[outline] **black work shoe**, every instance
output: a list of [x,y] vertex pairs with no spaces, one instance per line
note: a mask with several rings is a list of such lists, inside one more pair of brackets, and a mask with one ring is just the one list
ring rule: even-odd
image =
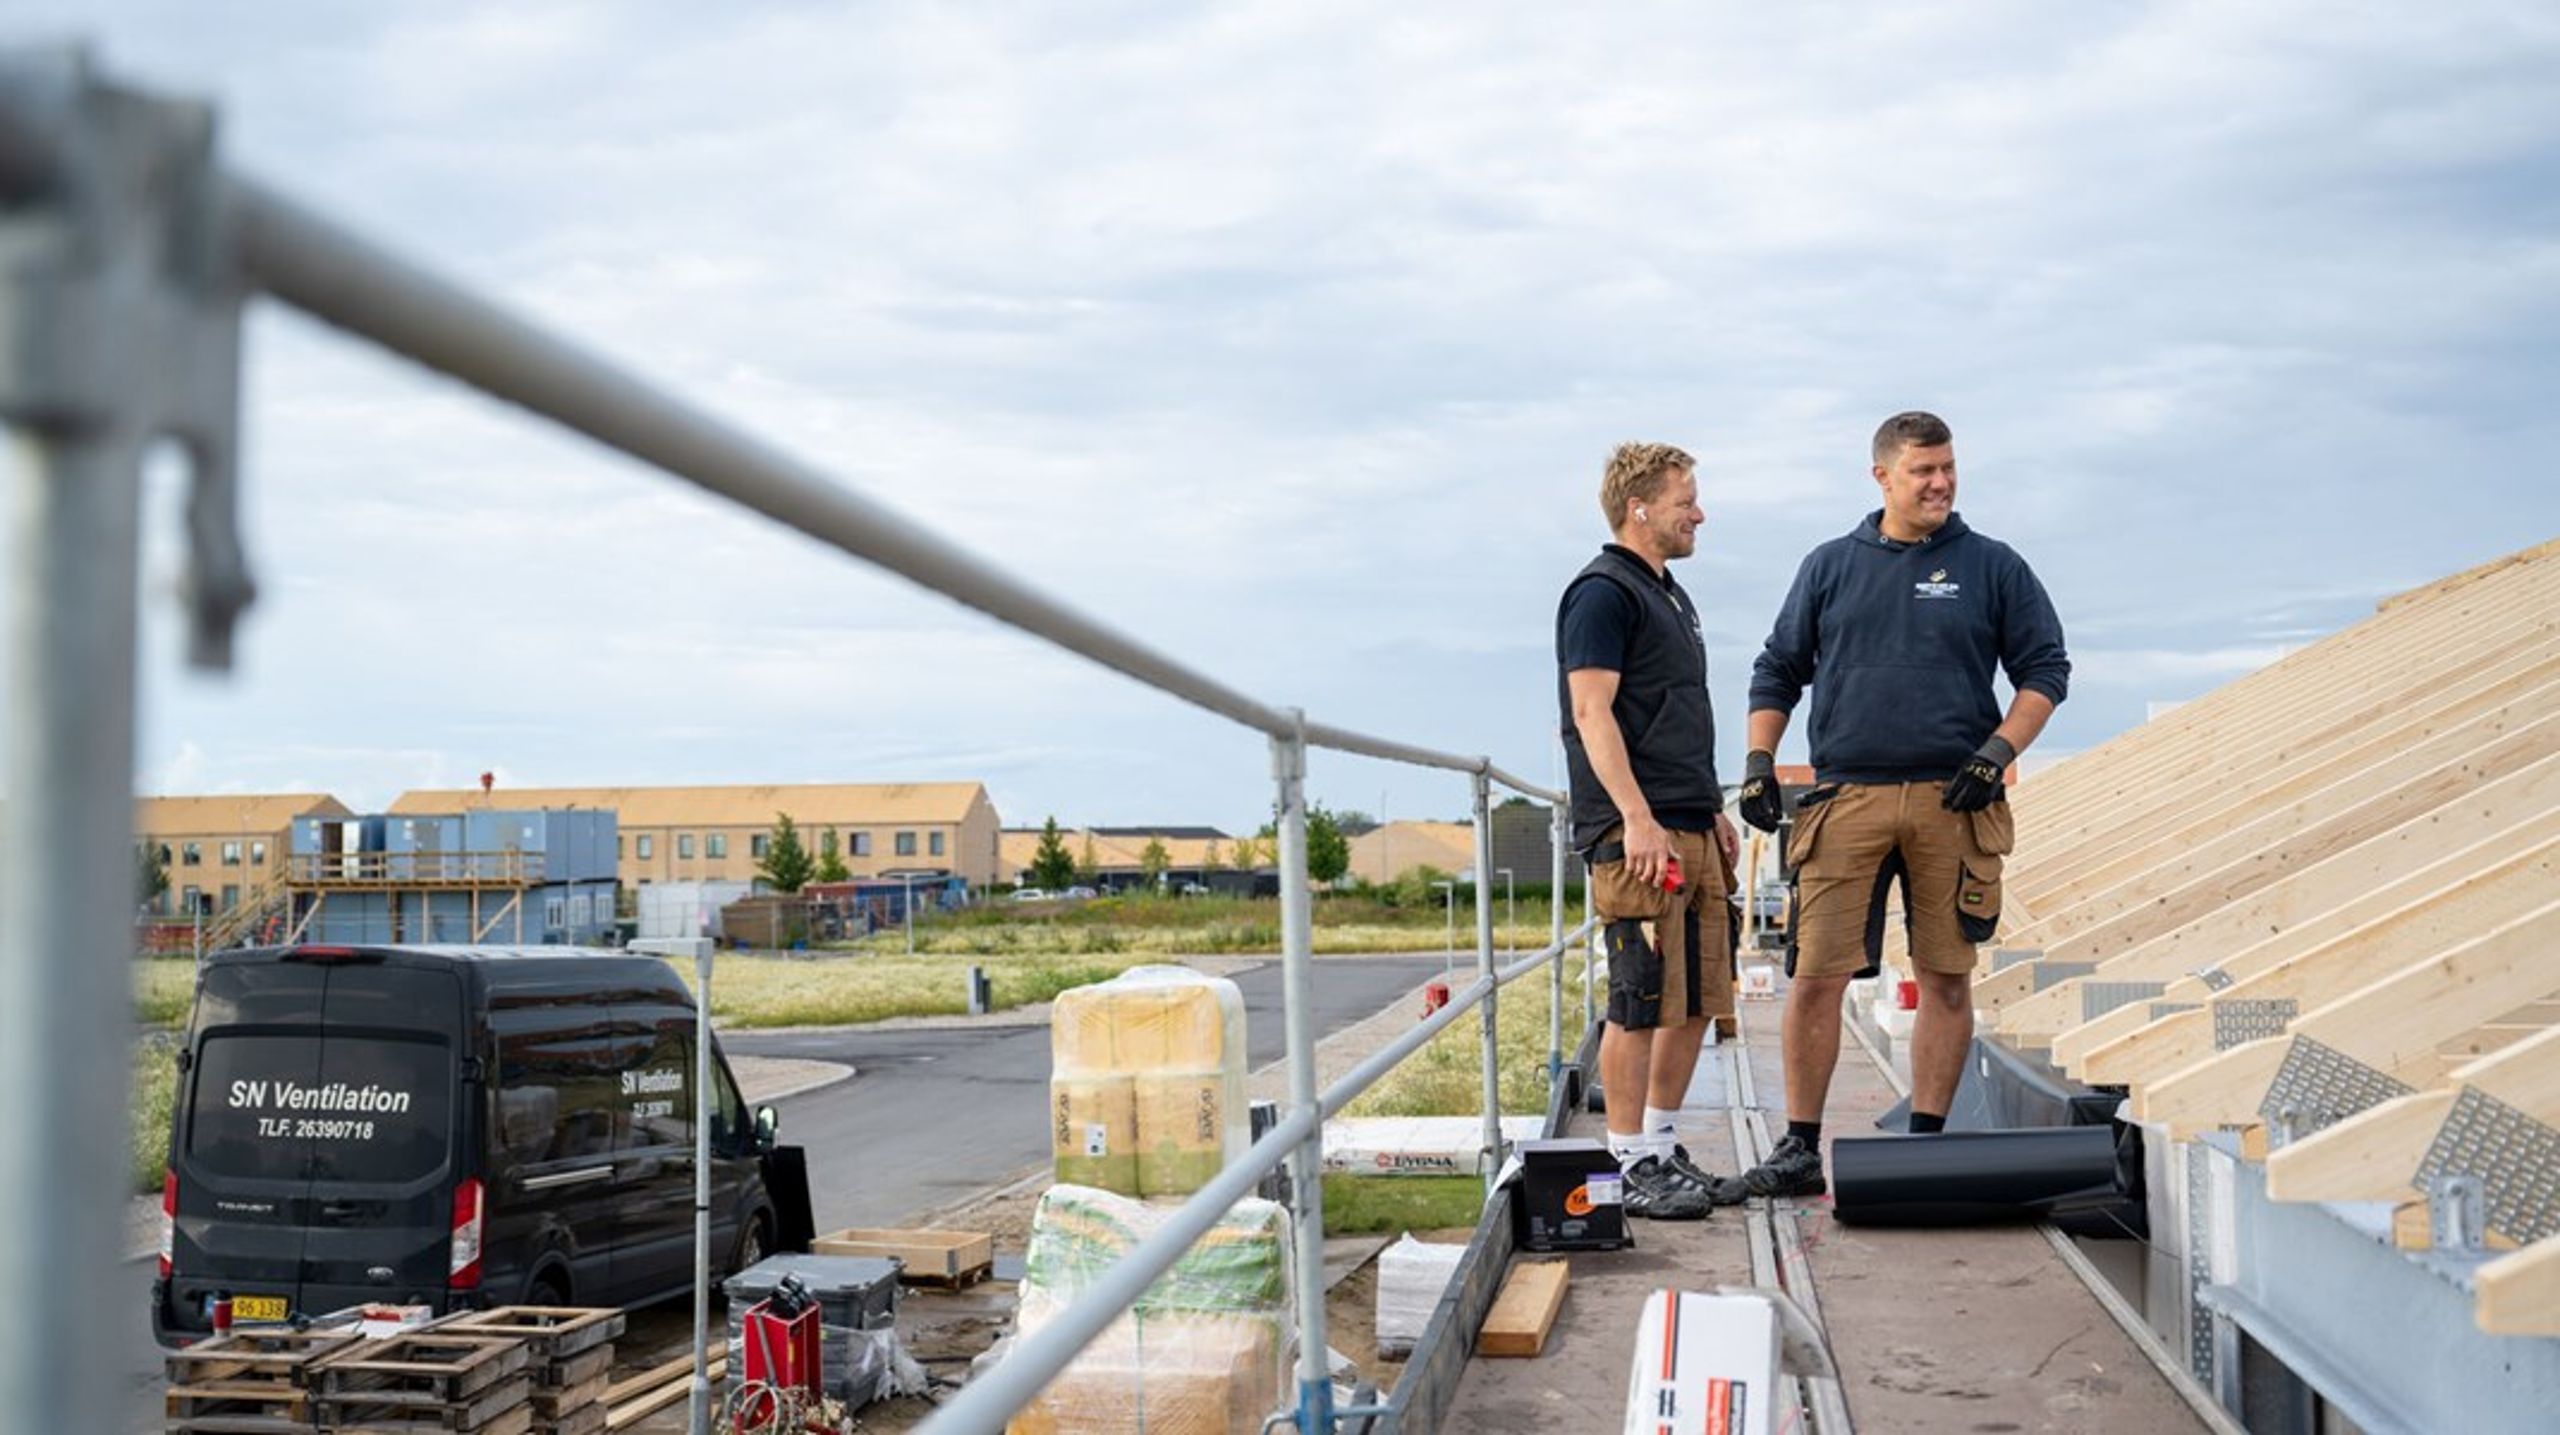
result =
[[1722,1180],[1694,1164],[1685,1146],[1675,1143],[1667,1165],[1672,1175],[1712,1195]]
[[1713,1207],[1708,1192],[1677,1177],[1660,1158],[1649,1154],[1623,1170],[1623,1207],[1627,1216],[1660,1220],[1695,1220],[1707,1218]]
[[1819,1150],[1794,1135],[1781,1138],[1764,1162],[1736,1177],[1719,1182],[1713,1194],[1716,1205],[1735,1205],[1751,1197],[1790,1197],[1819,1196],[1827,1192]]

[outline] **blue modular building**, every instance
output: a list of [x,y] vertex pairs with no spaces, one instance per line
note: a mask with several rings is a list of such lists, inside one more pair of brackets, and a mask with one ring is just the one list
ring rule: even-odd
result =
[[617,913],[617,820],[612,811],[587,809],[476,810],[449,814],[412,814],[300,819],[293,824],[286,871],[287,903],[247,939],[346,944],[414,942],[588,945],[601,942],[613,931]]

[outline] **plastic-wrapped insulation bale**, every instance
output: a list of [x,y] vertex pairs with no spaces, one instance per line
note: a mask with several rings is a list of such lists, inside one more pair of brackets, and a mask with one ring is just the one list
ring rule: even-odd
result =
[[1375,1330],[1378,1356],[1397,1359],[1410,1355],[1462,1261],[1467,1246],[1459,1244],[1425,1243],[1408,1234],[1379,1254]]
[[[1143,1431],[1151,1435],[1258,1435],[1262,1420],[1279,1404],[1291,1357],[1291,1247],[1286,1209],[1266,1200],[1242,1200],[1007,1427],[1010,1435],[1099,1435]],[[1162,1225],[1171,1212],[1113,1192],[1062,1184],[1045,1193],[1034,1216],[1021,1287],[1020,1332],[1030,1336],[1074,1302],[1093,1281]]]
[[[1176,1197],[1195,1191],[1250,1145],[1246,1096],[1246,1013],[1235,983],[1174,966],[1148,966],[1060,994],[1053,1005],[1053,1148],[1061,1180],[1129,1194]],[[1119,1105],[1124,1089],[1129,1110],[1124,1126]]]

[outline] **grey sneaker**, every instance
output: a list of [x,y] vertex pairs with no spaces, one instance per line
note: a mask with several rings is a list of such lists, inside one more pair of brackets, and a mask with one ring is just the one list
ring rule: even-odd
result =
[[1718,1182],[1712,1197],[1718,1205],[1737,1205],[1752,1197],[1790,1197],[1819,1196],[1827,1192],[1819,1150],[1792,1135],[1781,1138],[1764,1162],[1738,1176]]
[[1695,1220],[1707,1218],[1713,1208],[1708,1192],[1678,1177],[1660,1158],[1648,1155],[1624,1169],[1623,1204],[1627,1216],[1660,1220]]
[[1716,1190],[1721,1180],[1694,1164],[1685,1146],[1675,1143],[1672,1154],[1667,1163],[1670,1172],[1676,1177],[1710,1194]]

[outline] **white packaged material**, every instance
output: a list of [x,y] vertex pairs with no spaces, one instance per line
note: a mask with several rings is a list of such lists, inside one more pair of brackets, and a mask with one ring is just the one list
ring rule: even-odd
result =
[[[1324,1126],[1322,1168],[1326,1173],[1367,1176],[1396,1175],[1434,1176],[1480,1175],[1484,1136],[1481,1116],[1334,1118]],[[1501,1124],[1507,1144],[1536,1139],[1542,1132],[1543,1118],[1534,1115],[1503,1118]]]
[[1662,1291],[1649,1295],[1640,1318],[1622,1435],[1655,1435],[1666,1429],[1697,1435],[1772,1435],[1779,1401],[1780,1327],[1778,1312],[1767,1299],[1749,1295]]
[[1421,1242],[1408,1234],[1379,1254],[1375,1327],[1378,1356],[1398,1360],[1410,1354],[1456,1272],[1466,1249],[1464,1245]]

